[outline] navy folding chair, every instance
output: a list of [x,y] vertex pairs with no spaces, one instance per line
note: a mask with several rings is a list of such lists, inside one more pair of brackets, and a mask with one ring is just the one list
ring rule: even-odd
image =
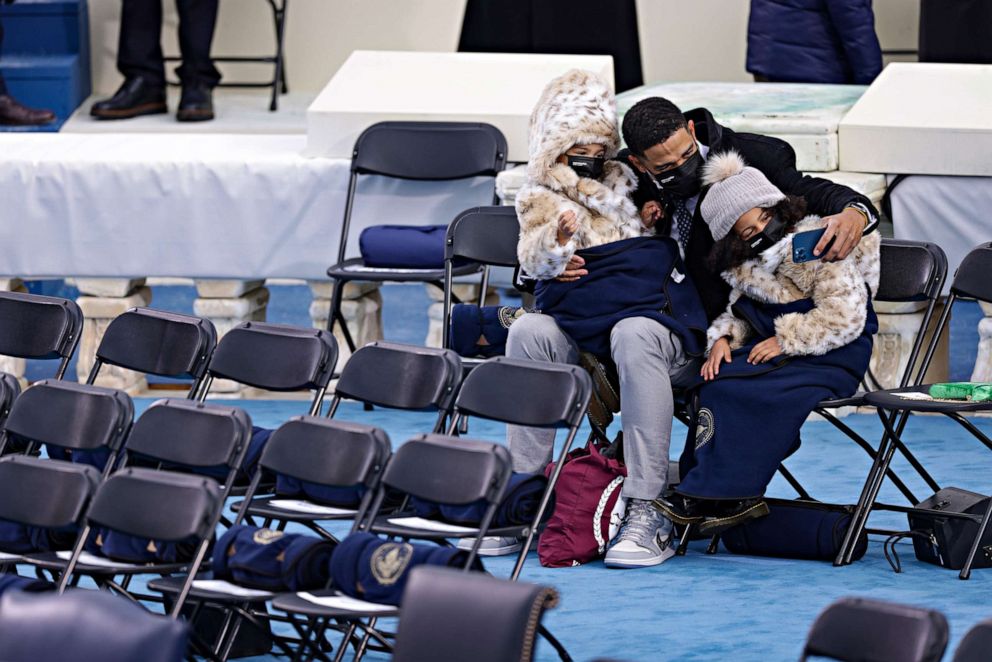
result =
[[947,646],[949,635],[949,628],[946,618],[939,611],[861,598],[843,598],[827,607],[817,618],[811,628],[801,656],[801,662],[813,657],[827,658],[849,662],[939,662]]
[[140,606],[104,592],[79,590],[64,595],[17,592],[7,592],[0,601],[0,645],[4,662],[38,662],[44,660],[99,660],[103,662],[178,662],[184,658],[189,637],[189,628],[185,622],[150,613]]
[[0,355],[4,355],[27,359],[60,360],[55,379],[62,379],[79,342],[83,323],[83,315],[78,305],[70,299],[15,292],[0,292]]
[[535,634],[540,628],[544,612],[558,605],[558,591],[551,587],[502,580],[478,573],[464,573],[445,568],[417,567],[412,570],[400,610],[400,621],[393,658],[394,662],[425,662],[435,660],[472,660],[476,662],[525,662],[533,660],[536,640]]
[[196,397],[205,378],[207,366],[217,343],[216,329],[209,319],[146,308],[134,308],[120,315],[109,324],[96,352],[96,359],[86,381],[93,385],[103,365],[110,365],[164,377],[193,380],[188,396],[191,400]]
[[986,662],[992,650],[992,620],[985,620],[972,627],[958,644],[953,657],[953,662]]
[[[869,472],[837,562],[850,564],[854,551],[854,543],[866,527],[872,510],[890,510],[900,512],[919,512],[975,521],[979,523],[968,557],[959,574],[960,579],[968,579],[975,558],[992,516],[992,500],[981,516],[929,508],[926,501],[908,507],[876,503],[877,497],[896,450],[905,448],[905,441],[901,436],[911,413],[916,412],[940,413],[954,421],[992,451],[992,440],[963,415],[992,411],[992,402],[949,401],[935,400],[928,397],[929,385],[919,384],[895,389],[874,391],[865,395],[866,404],[875,407],[885,431],[879,445],[875,461]],[[992,300],[992,241],[974,249],[965,257],[955,274],[945,306],[923,358],[918,374],[924,375],[928,369],[943,334],[948,331],[951,309],[957,299],[970,299],[988,303]],[[933,479],[927,483],[937,493],[942,487]]]
[[0,433],[0,455],[15,441],[25,453],[36,453],[40,444],[47,445],[50,454],[64,451],[75,460],[98,466],[106,476],[112,470],[123,442],[131,428],[134,410],[132,401],[123,391],[65,381],[44,380],[28,388],[14,401],[4,428]]
[[407,411],[437,411],[437,418],[432,431],[442,432],[453,403],[462,375],[461,361],[455,351],[380,341],[376,341],[357,350],[349,359],[339,377],[328,412],[328,417],[334,417],[343,398],[366,404]]
[[[361,257],[346,258],[351,220],[359,177],[375,175],[398,179],[426,181],[451,181],[476,177],[492,177],[494,186],[493,203],[499,203],[495,191],[495,176],[506,167],[507,143],[501,132],[490,124],[457,122],[391,122],[373,124],[359,136],[354,147],[336,263],[326,271],[334,283],[327,328],[332,331],[335,323],[340,322],[343,334],[350,349],[354,351],[356,347],[340,309],[344,285],[352,281],[397,282],[425,282],[441,287],[446,273],[441,265],[431,269],[415,268],[380,268],[367,266]],[[455,268],[455,275],[466,275],[479,272],[480,266],[470,263]]]

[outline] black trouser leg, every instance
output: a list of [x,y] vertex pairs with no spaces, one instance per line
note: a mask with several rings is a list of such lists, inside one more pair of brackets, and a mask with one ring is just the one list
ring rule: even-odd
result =
[[[8,91],[6,85],[5,80],[2,74],[0,74],[0,96],[8,95]],[[0,53],[2,53],[3,35],[3,25],[1,20],[0,22]]]
[[164,62],[161,44],[162,9],[161,0],[123,0],[117,60],[118,71],[126,78],[140,76],[147,79],[153,84],[164,88],[165,84]]
[[210,52],[218,11],[218,0],[175,0],[179,17],[179,41],[182,60],[182,64],[176,72],[183,84],[202,84],[213,88],[219,83],[221,76],[211,60]]

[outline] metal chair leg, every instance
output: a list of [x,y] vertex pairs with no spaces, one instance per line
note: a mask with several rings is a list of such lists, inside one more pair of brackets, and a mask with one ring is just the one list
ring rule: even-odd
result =
[[981,542],[992,518],[992,500],[990,500],[983,515],[983,518],[971,547],[965,563],[959,574],[959,579],[966,580],[970,578],[971,571],[974,560],[981,545]]

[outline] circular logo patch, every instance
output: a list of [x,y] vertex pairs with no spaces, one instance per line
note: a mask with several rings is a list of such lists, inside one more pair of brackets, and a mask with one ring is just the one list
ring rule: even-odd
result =
[[253,533],[253,541],[258,544],[265,545],[269,544],[279,539],[285,535],[283,531],[281,531],[270,529],[259,529]]
[[412,558],[413,546],[408,543],[386,543],[379,547],[373,554],[370,561],[372,575],[377,582],[385,586],[393,585],[402,575]]
[[698,415],[696,431],[695,446],[697,450],[701,448],[713,438],[715,431],[715,423],[713,413],[707,408],[702,408]]

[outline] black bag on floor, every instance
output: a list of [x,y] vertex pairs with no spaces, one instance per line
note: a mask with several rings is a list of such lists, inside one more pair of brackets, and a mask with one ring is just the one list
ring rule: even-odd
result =
[[[971,546],[979,528],[979,522],[974,520],[943,516],[938,513],[910,512],[908,516],[910,531],[890,537],[885,544],[887,557],[896,572],[902,571],[894,545],[901,539],[908,537],[912,539],[915,555],[918,560],[950,569],[959,570],[964,566]],[[945,512],[969,514],[980,517],[984,514],[990,498],[980,494],[953,487],[943,489],[914,507]],[[972,568],[992,568],[992,526],[983,535]]]
[[[768,499],[770,513],[764,517],[751,520],[723,532],[722,539],[724,545],[730,553],[795,559],[833,561],[838,553],[852,519],[853,507],[835,505],[809,501]],[[867,533],[862,533],[856,544],[853,560],[859,560],[867,551]]]

